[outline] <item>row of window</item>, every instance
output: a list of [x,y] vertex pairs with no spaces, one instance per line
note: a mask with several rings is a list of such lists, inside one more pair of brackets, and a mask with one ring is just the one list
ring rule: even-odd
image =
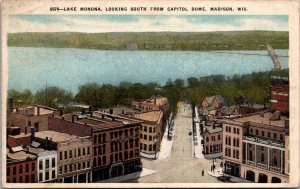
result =
[[[45,174],[42,172],[39,173],[39,182],[46,181],[50,180],[50,172],[48,171],[46,171]],[[51,180],[56,178],[56,174],[55,170],[52,170],[51,173]],[[45,175],[45,179],[44,177]]]
[[[259,136],[271,138],[271,133],[269,132],[268,131],[266,136],[265,136],[265,132],[266,131],[262,130],[255,129],[255,135]],[[273,133],[273,137],[274,139],[278,139],[277,137],[278,137],[277,133]],[[254,131],[251,127],[250,132],[250,134],[254,134]],[[278,135],[281,137],[279,139],[282,140],[283,140],[283,134]]]
[[35,179],[35,174],[30,174],[32,175],[28,175],[16,177],[16,176],[11,179],[8,177],[7,178],[7,182],[10,183],[32,183],[36,182]]
[[239,150],[235,149],[233,149],[233,158],[238,159],[239,159]]
[[206,147],[206,153],[219,152],[223,151],[222,150],[222,144],[216,144],[212,145],[209,146],[208,144]]
[[[123,155],[122,153],[118,153],[112,154],[110,156],[110,162],[112,163],[120,161],[127,160],[128,158],[128,151],[125,151],[124,154],[124,158],[123,160]],[[130,159],[134,157],[133,151],[130,151],[129,153],[129,157]],[[135,151],[135,157],[139,157],[139,151],[137,148]]]
[[[110,138],[111,140],[116,138],[121,137],[123,136],[123,130],[119,130],[121,131],[116,131],[108,133],[110,134]],[[130,135],[131,137],[134,136],[134,132],[133,134],[134,129],[132,128],[130,128],[129,131],[130,132],[128,133],[128,129],[126,129],[125,128],[124,133],[125,138],[126,136],[127,138],[129,133],[129,137]],[[139,128],[135,128],[135,136],[139,136]]]
[[149,135],[149,136],[145,134],[143,135],[144,134],[140,134],[140,139],[142,139],[152,141],[155,139],[155,136],[153,136]]
[[[31,171],[35,171],[35,163],[31,163],[31,170],[30,167],[30,163],[26,163],[25,165],[25,169],[23,168],[23,164],[19,165],[18,168],[18,174],[20,174],[27,173]],[[12,169],[12,175],[16,175],[17,173],[17,166],[13,166]],[[7,175],[8,177],[11,173],[11,167],[7,167]]]
[[[46,158],[44,162],[43,159],[39,160],[39,170],[41,170],[45,168],[45,169],[49,169],[50,167],[50,159],[48,158]],[[56,159],[54,158],[55,157],[51,158],[51,167],[54,168],[56,163]],[[45,161],[45,166],[44,164]]]
[[151,132],[155,133],[155,131],[156,131],[154,126],[153,128],[148,126],[143,126],[143,130],[144,132],[148,132],[148,127],[149,129],[149,133],[153,133]]
[[[233,127],[233,133],[235,134],[239,134],[240,132],[240,128]],[[226,126],[225,128],[226,132],[227,132],[231,133],[231,127],[230,126]]]
[[[233,146],[235,147],[239,147],[239,138],[235,138],[234,136],[233,141]],[[226,136],[225,139],[225,144],[227,145],[231,145],[231,137],[230,136]]]
[[151,145],[151,144],[146,145],[148,144],[144,144],[142,147],[142,144],[140,148],[142,149],[143,146],[143,150],[146,151],[152,151],[156,150],[156,144]]
[[91,164],[90,166],[90,161],[85,162],[85,161],[81,162],[80,162],[72,164],[67,164],[63,166],[60,166],[59,169],[59,174],[61,174],[75,171],[83,169],[90,168]]
[[77,157],[81,156],[90,155],[90,147],[86,147],[88,148],[80,148],[67,151],[60,151],[60,157],[59,155],[60,160],[68,159],[70,158]]
[[[211,141],[216,141],[216,137],[215,136],[211,136]],[[209,142],[209,137],[206,137],[206,142]],[[219,133],[218,138],[218,140],[221,140],[221,137]]]

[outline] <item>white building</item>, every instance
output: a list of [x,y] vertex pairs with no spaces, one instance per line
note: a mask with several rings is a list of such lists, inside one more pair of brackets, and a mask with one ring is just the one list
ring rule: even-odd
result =
[[52,182],[57,179],[57,151],[44,151],[39,153],[38,154],[38,175],[37,173],[38,178],[38,182]]

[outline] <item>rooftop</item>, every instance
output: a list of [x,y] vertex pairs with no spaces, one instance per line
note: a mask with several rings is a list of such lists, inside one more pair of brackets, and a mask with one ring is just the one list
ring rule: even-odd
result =
[[77,136],[64,133],[57,132],[55,131],[47,130],[45,131],[37,132],[35,133],[35,137],[45,139],[48,137],[49,140],[53,139],[51,140],[54,142],[61,142],[70,140],[77,137]]
[[213,133],[222,132],[222,127],[218,127],[208,126],[204,128],[210,133]]
[[26,134],[25,133],[21,133],[17,135],[9,135],[9,137],[16,138],[20,138],[32,136],[31,135],[30,133]]
[[28,158],[34,158],[38,156],[28,153],[27,153],[24,151],[18,151],[20,152],[12,153],[8,152],[7,154],[8,158],[16,160],[26,160]]
[[139,112],[133,115],[133,117],[144,121],[155,122],[159,123],[163,115],[163,112],[160,110],[151,110],[153,111]]
[[29,149],[29,153],[30,152],[37,155],[41,157],[42,156],[50,155],[53,154],[57,153],[56,151],[52,150],[50,150],[52,151],[46,150],[42,148],[29,147],[28,151]]
[[272,118],[272,113],[270,112],[266,112],[261,115],[259,114],[248,116],[241,117],[237,118],[234,118],[233,120],[241,123],[246,122],[250,122],[254,123],[270,125],[280,127],[284,127],[285,125],[285,120],[288,118],[282,117],[281,118],[281,119],[273,121],[270,120],[271,116]]

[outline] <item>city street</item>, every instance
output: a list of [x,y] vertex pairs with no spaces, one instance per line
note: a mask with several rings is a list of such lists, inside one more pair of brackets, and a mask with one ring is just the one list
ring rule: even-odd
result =
[[[143,167],[148,169],[157,170],[157,172],[148,176],[142,177],[138,179],[127,181],[127,182],[150,183],[211,183],[222,182],[217,180],[217,178],[208,175],[208,173],[212,164],[212,160],[200,159],[194,158],[192,142],[192,135],[188,135],[192,127],[192,110],[190,105],[183,103],[179,103],[179,107],[176,119],[175,118],[176,128],[176,133],[174,139],[171,155],[169,158],[153,160],[147,159],[142,159]],[[203,169],[204,171],[204,176],[201,175]],[[220,163],[219,159],[216,164]]]

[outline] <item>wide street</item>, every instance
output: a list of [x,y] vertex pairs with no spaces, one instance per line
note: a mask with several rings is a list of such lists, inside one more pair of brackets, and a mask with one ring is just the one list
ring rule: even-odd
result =
[[[180,102],[177,116],[175,120],[176,126],[176,130],[171,155],[169,158],[153,160],[142,158],[143,167],[149,169],[156,170],[158,171],[154,174],[137,179],[128,181],[126,182],[153,183],[211,183],[222,182],[213,177],[208,175],[208,171],[209,171],[212,164],[212,160],[200,159],[194,158],[194,155],[192,143],[192,136],[188,134],[191,130],[192,124],[192,110],[190,105]],[[219,164],[221,160],[217,160],[217,164]],[[204,176],[200,173],[204,170]]]

